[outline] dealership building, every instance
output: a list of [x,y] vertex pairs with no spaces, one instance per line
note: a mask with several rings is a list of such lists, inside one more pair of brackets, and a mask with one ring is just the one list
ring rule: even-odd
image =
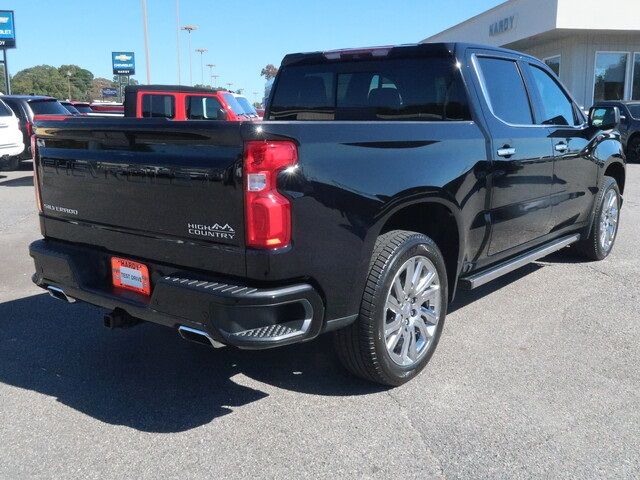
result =
[[588,107],[598,100],[640,100],[640,0],[509,0],[502,4],[422,41],[426,42],[467,42],[498,46],[521,51],[539,58],[555,71],[580,105]]

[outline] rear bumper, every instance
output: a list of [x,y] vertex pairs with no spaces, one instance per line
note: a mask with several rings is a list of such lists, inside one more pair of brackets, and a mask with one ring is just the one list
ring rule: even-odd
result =
[[36,272],[33,276],[34,283],[43,288],[54,287],[62,290],[69,297],[109,309],[122,309],[133,317],[175,328],[182,326],[204,331],[217,342],[252,349],[269,348],[309,340],[316,337],[323,329],[324,305],[318,292],[307,283],[271,287],[256,287],[229,280],[182,270],[178,268],[133,258],[146,264],[149,268],[152,286],[152,296],[147,296],[111,286],[110,254],[102,250],[47,240],[40,240],[30,244],[30,255],[34,258]]

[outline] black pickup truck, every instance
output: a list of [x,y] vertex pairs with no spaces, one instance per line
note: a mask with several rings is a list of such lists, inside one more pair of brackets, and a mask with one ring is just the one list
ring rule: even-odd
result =
[[213,345],[260,349],[310,340],[332,330],[338,355],[350,371],[369,380],[396,386],[415,376],[428,363],[441,335],[447,309],[458,288],[472,289],[566,246],[595,261],[610,254],[615,240],[625,184],[625,159],[616,127],[621,114],[615,106],[593,109],[587,119],[544,63],[516,52],[466,44],[422,44],[406,46],[287,55],[277,76],[263,123],[151,119],[45,118],[37,122],[35,171],[42,238],[29,247],[37,270],[32,280],[57,298],[70,302],[81,300],[109,309],[105,325],[122,328],[144,320],[175,328],[184,338]]

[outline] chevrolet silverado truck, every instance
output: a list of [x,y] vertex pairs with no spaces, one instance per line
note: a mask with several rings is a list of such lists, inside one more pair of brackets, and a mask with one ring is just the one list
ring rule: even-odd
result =
[[473,289],[566,246],[590,260],[603,260],[614,248],[625,183],[625,159],[617,130],[621,112],[615,107],[595,108],[586,117],[551,71],[537,59],[513,51],[466,44],[423,44],[403,46],[286,55],[269,98],[264,123],[157,119],[41,118],[34,134],[36,192],[42,238],[29,246],[35,265],[34,283],[66,302],[80,300],[108,309],[104,324],[114,329],[148,321],[172,328],[185,338],[210,345],[260,349],[307,341],[331,331],[337,354],[349,371],[371,381],[396,387],[423,370],[438,344],[448,308],[458,289]]

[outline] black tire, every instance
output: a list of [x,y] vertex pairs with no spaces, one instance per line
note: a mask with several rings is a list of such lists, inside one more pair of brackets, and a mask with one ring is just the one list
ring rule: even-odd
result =
[[0,161],[2,166],[0,170],[9,171],[19,170],[18,169],[20,165],[20,157],[16,156],[3,161]]
[[595,209],[593,223],[589,235],[582,240],[576,245],[576,249],[580,255],[589,260],[598,261],[605,259],[610,254],[614,247],[618,231],[617,227],[614,235],[612,244],[608,249],[604,249],[600,241],[600,237],[602,232],[602,228],[600,220],[608,193],[613,190],[617,196],[618,208],[618,216],[616,225],[619,224],[620,201],[621,197],[618,185],[615,179],[611,177],[605,176],[602,181],[602,185],[595,202]]
[[640,135],[635,135],[629,142],[627,146],[626,156],[628,162],[636,163],[640,161]]
[[[433,240],[426,236],[415,232],[395,230],[382,235],[376,240],[358,319],[352,325],[334,333],[334,345],[339,358],[348,371],[367,380],[389,386],[399,386],[416,376],[428,363],[439,341],[446,316],[448,297],[448,289],[445,262],[442,254]],[[386,347],[384,335],[386,298],[396,274],[409,259],[419,255],[429,259],[437,271],[440,288],[440,316],[425,353],[412,366],[402,366],[393,361]]]

